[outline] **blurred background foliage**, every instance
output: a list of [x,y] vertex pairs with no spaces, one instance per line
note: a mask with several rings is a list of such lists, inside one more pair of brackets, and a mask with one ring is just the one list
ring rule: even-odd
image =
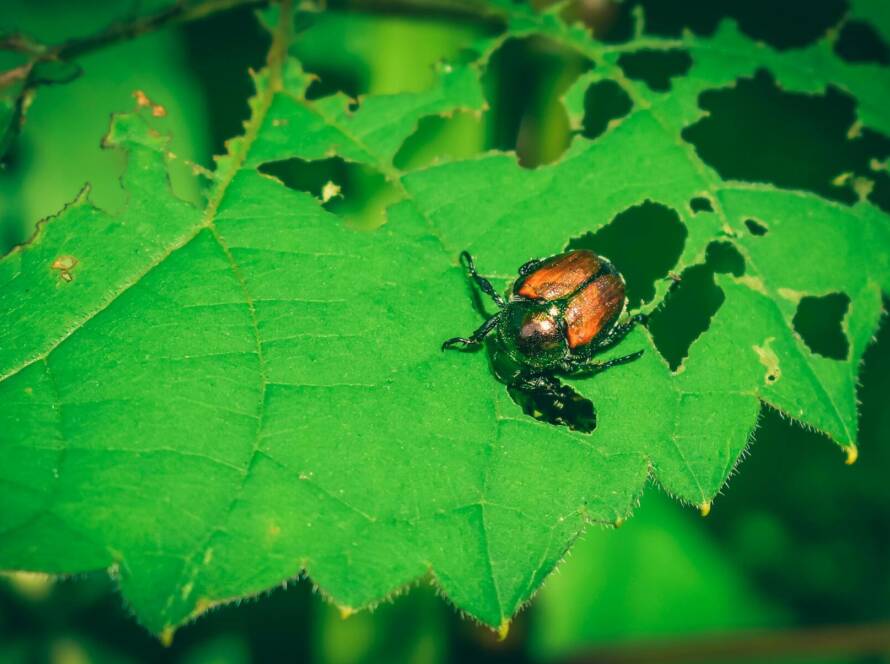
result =
[[[461,618],[437,596],[428,578],[373,612],[343,618],[302,580],[254,599],[217,609],[179,632],[171,646],[164,647],[132,620],[105,572],[59,580],[17,573],[0,578],[0,661],[65,663],[150,661],[244,663],[276,660],[322,662],[558,661],[605,646],[755,629],[783,629],[886,621],[890,604],[890,445],[890,329],[886,325],[866,357],[861,388],[861,460],[850,468],[832,443],[766,409],[740,474],[732,479],[707,519],[649,486],[634,517],[616,531],[592,527],[503,640]],[[57,211],[89,181],[95,202],[112,210],[125,202],[118,181],[125,157],[99,148],[110,113],[133,107],[132,91],[142,89],[165,107],[175,154],[209,168],[245,118],[252,86],[247,70],[261,67],[268,41],[248,9],[239,9],[109,46],[78,59],[84,74],[72,84],[40,88],[23,132],[0,170],[0,251],[27,239],[37,221]],[[867,170],[872,159],[886,159],[890,141],[878,135],[849,138],[855,102],[832,90],[820,97],[784,94],[764,75],[705,101],[714,118],[686,136],[722,174],[809,189],[843,201],[852,201],[841,172],[874,177],[873,202],[888,207],[886,175]],[[575,135],[559,97],[590,64],[536,38],[506,41],[483,74],[491,110],[480,116],[469,113],[425,119],[395,157],[398,167],[414,167],[494,149],[517,150],[521,163],[530,168],[557,160]],[[482,32],[496,28],[455,15],[347,10],[333,1],[325,13],[305,15],[298,51],[306,69],[318,75],[309,97],[342,92],[351,96],[425,87],[438,60],[456,58]],[[638,6],[644,7],[648,31],[674,35],[685,26],[707,35],[721,17],[732,16],[749,35],[779,48],[793,48],[819,37],[844,16],[845,2],[788,0],[778,12],[766,0],[668,3],[629,0],[620,6],[601,0],[570,2],[565,13],[586,21],[601,39],[628,39]],[[138,8],[135,3],[4,0],[0,29],[18,29],[47,44],[91,34]],[[664,349],[677,363],[722,300],[712,278],[718,267],[709,260],[671,289],[665,304]],[[332,160],[283,175],[310,189],[335,175],[347,196],[337,204],[361,222],[380,223],[391,194],[377,175]],[[616,224],[597,235],[616,250],[640,244],[639,265],[658,264],[677,242],[677,223],[655,223],[666,212],[650,205],[633,223]],[[630,108],[616,91],[607,85],[591,88],[581,134],[593,138]],[[888,45],[860,35],[837,51],[854,61],[885,61]],[[628,74],[669,87],[671,62],[631,63]],[[836,345],[838,323],[815,317],[806,333],[812,348]],[[890,661],[888,657],[826,655],[825,662]],[[734,150],[733,134],[758,149]],[[668,274],[670,259],[658,275],[646,275],[647,284]],[[181,194],[199,200],[202,193],[182,185]]]

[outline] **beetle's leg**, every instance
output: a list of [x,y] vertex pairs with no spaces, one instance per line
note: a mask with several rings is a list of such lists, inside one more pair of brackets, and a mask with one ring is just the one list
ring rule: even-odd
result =
[[464,264],[468,271],[469,275],[483,292],[487,294],[496,303],[498,307],[502,309],[507,305],[501,295],[497,292],[489,281],[477,273],[474,260],[467,251],[463,251],[460,255],[461,260]]
[[468,338],[457,337],[446,340],[442,345],[441,349],[444,350],[458,344],[462,344],[466,347],[481,344],[484,338],[494,329],[500,318],[500,312],[487,320]]
[[644,351],[641,350],[634,353],[602,362],[598,362],[590,360],[574,360],[570,359],[565,361],[562,366],[562,371],[568,374],[576,376],[588,376],[597,374],[613,367],[629,363],[636,360],[642,356]]
[[526,276],[532,272],[545,261],[541,259],[532,259],[521,266],[518,271],[519,276],[522,277]]
[[599,352],[613,347],[623,340],[636,325],[641,323],[645,324],[649,317],[645,314],[636,314],[626,322],[615,327],[600,343],[596,344],[595,352]]

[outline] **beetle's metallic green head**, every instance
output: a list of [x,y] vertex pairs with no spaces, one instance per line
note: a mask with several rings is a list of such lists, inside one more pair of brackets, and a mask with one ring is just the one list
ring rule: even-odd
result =
[[565,357],[567,352],[567,344],[565,332],[562,326],[562,314],[557,304],[550,302],[534,302],[526,300],[515,300],[509,302],[501,317],[498,328],[500,340],[505,350],[515,361],[527,366],[543,369],[556,368]]

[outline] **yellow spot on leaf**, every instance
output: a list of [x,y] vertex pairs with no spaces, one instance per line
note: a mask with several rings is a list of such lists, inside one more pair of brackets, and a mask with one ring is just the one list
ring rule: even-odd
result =
[[710,514],[711,508],[711,501],[705,501],[699,506],[699,510],[702,517],[706,517]]
[[271,523],[268,528],[268,533],[272,538],[276,537],[281,534],[281,529],[279,525],[275,523]]
[[784,288],[779,288],[777,291],[780,296],[794,303],[798,303],[804,296],[804,293],[792,289]]
[[151,99],[147,96],[145,92],[137,89],[133,92],[133,96],[136,101],[138,107],[143,108],[150,108],[151,115],[158,118],[165,117],[167,114],[166,108],[159,104],[153,103]]
[[845,463],[847,465],[851,465],[855,464],[858,458],[858,447],[855,445],[850,445],[845,447],[846,456]]
[[162,631],[159,636],[161,643],[164,647],[169,647],[172,645],[175,632],[174,627],[167,626]]
[[509,633],[510,627],[510,621],[505,619],[500,624],[497,631],[498,639],[502,641],[506,639]]
[[760,278],[748,275],[743,276],[738,278],[736,282],[745,285],[755,291],[765,295],[768,294],[765,286]]
[[614,522],[614,526],[616,529],[622,527],[622,526],[625,522],[625,518],[621,517],[617,517]]
[[337,606],[341,619],[345,620],[346,619],[353,615],[356,611],[354,608],[346,606]]
[[772,385],[776,383],[781,377],[781,371],[779,367],[779,359],[775,352],[771,349],[770,344],[774,341],[774,337],[770,337],[765,340],[763,346],[754,345],[752,348],[758,356],[759,361],[766,367],[766,372],[764,380],[765,384]]

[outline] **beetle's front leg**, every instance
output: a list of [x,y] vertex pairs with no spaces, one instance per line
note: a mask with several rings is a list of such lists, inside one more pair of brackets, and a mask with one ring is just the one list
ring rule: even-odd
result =
[[629,363],[638,359],[642,356],[644,351],[641,350],[634,353],[602,362],[598,362],[589,358],[577,359],[571,358],[564,361],[560,369],[564,374],[575,376],[588,376],[600,373],[610,368]]
[[497,313],[486,321],[468,338],[457,337],[446,340],[441,347],[443,351],[462,343],[465,347],[473,346],[481,344],[485,337],[494,329],[498,322],[501,314]]

